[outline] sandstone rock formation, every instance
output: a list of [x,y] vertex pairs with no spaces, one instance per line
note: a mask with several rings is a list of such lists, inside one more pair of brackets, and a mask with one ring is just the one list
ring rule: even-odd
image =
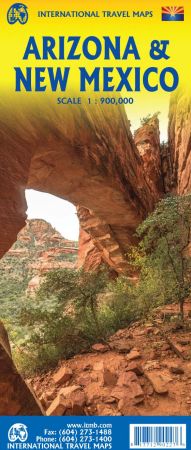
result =
[[22,378],[18,373],[11,358],[10,347],[7,334],[1,321],[0,326],[0,399],[1,397],[0,406],[0,415],[40,415],[44,414],[41,406],[31,389],[28,387]]
[[169,116],[169,126],[168,130],[169,134],[169,146],[171,155],[172,165],[172,174],[174,186],[178,193],[181,195],[191,192],[191,114],[190,97],[190,93],[185,91],[183,93],[179,90],[171,99],[170,105]]
[[[65,110],[56,109],[51,104],[36,104],[34,109],[32,104],[27,104],[23,98],[11,111],[2,104],[0,112],[0,130],[2,146],[1,155],[1,203],[0,216],[2,227],[0,242],[0,252],[2,256],[16,239],[18,231],[24,226],[26,206],[23,190],[26,186],[55,194],[83,207],[94,215],[94,223],[100,220],[105,229],[96,236],[95,227],[85,223],[83,214],[82,225],[101,254],[95,251],[96,258],[108,261],[119,271],[125,267],[124,256],[128,251],[129,244],[134,243],[134,233],[137,226],[148,213],[153,209],[156,202],[164,193],[163,164],[161,167],[158,122],[156,116],[143,126],[135,133],[135,144],[131,134],[125,112],[122,106],[115,108],[108,106],[82,106],[82,108],[69,107]],[[171,99],[169,118],[169,144],[174,184],[182,195],[190,190],[190,97],[179,92]],[[109,232],[115,242],[114,250],[115,262],[111,256],[111,249],[114,244],[103,237]],[[119,261],[116,255],[119,250]],[[6,151],[6,159],[3,152]],[[115,266],[119,263],[119,269]],[[169,157],[168,164],[170,170]]]
[[[154,195],[155,203],[166,193],[171,192],[176,192],[181,195],[191,192],[191,100],[190,93],[179,90],[171,99],[169,108],[168,143],[160,143],[159,122],[157,115],[146,121],[134,134],[134,141],[140,155],[145,182]],[[87,210],[84,215],[83,208],[80,208],[78,215],[83,228],[88,232],[88,237],[86,233],[86,242],[81,241],[79,248],[80,254],[80,265],[90,267],[101,262],[102,257],[111,267],[114,266],[117,272],[124,271],[125,264],[123,250],[123,236],[121,241],[117,240],[117,245],[115,248],[115,258],[108,259],[108,255],[113,245],[104,245],[104,251],[100,244],[101,240],[104,244],[104,234],[96,230],[98,235],[95,239],[95,226],[89,226],[89,222]],[[132,232],[128,232],[128,236],[132,239]],[[90,210],[88,215],[92,216],[93,212]],[[146,214],[150,211],[148,207]],[[96,224],[96,217],[94,221]],[[128,268],[126,264],[127,273]]]
[[161,159],[160,132],[159,134],[159,121],[157,115],[155,115],[146,121],[139,129],[135,131],[134,136],[135,143],[139,152],[143,163],[143,167],[145,178],[151,189],[155,194],[156,199],[160,198],[160,194],[163,195],[164,193],[164,187],[162,170]]
[[[118,272],[128,273],[128,263],[126,256],[130,245],[135,243],[135,230],[140,223],[154,207],[157,201],[164,195],[167,184],[181,195],[191,191],[191,154],[190,150],[191,140],[191,121],[190,96],[186,97],[180,91],[171,99],[169,118],[169,158],[160,154],[159,131],[156,117],[136,132],[134,142],[123,106],[83,105],[80,109],[73,105],[67,109],[57,107],[48,99],[42,103],[22,97],[10,108],[5,100],[0,106],[0,136],[1,140],[0,169],[1,173],[0,182],[1,197],[0,202],[0,221],[1,225],[0,244],[0,257],[4,254],[17,239],[17,234],[25,224],[26,214],[26,203],[24,193],[26,187],[51,193],[70,201],[76,205],[80,205],[78,211],[82,227],[86,234],[81,233],[81,239],[84,243],[84,248],[81,252],[81,263],[93,266],[96,257],[98,263],[104,261]],[[13,364],[2,346],[2,361],[4,362],[1,383],[7,378],[7,373],[13,374]],[[21,391],[22,379],[18,380],[19,404],[23,404]],[[2,414],[8,414],[7,405],[3,404],[4,392],[0,396],[2,403]],[[29,407],[35,401],[29,394]],[[164,158],[167,163],[164,176]],[[168,166],[172,172],[168,177]],[[24,410],[17,408],[16,414]],[[15,379],[11,379],[12,387]],[[33,413],[32,405],[29,413]],[[89,256],[93,256],[92,263]]]
[[[78,262],[78,266],[79,268],[83,267],[85,271],[95,270],[102,265],[103,261],[101,253],[97,247],[95,245],[92,238],[91,237],[83,228],[80,229],[79,237],[79,241]],[[79,213],[78,216],[79,218]]]
[[[79,243],[79,256],[78,265],[84,267],[85,270],[93,270],[99,267],[103,262],[118,273],[129,273],[127,261],[125,257],[124,251],[120,241],[122,241],[122,235],[118,241],[117,241],[111,227],[93,213],[93,211],[83,207],[77,207],[80,224],[82,228]],[[136,239],[132,236],[131,237],[132,241],[129,241],[129,247],[133,242],[136,243]]]
[[[15,295],[24,294],[25,290],[30,294],[34,293],[39,286],[41,280],[44,273],[50,270],[61,268],[74,268],[76,263],[78,248],[77,242],[67,240],[48,223],[43,220],[36,219],[32,220],[28,220],[25,227],[20,232],[18,235],[17,241],[0,262],[0,274],[1,278],[0,301],[5,297],[10,298],[10,286],[12,281],[14,281],[15,289]],[[7,276],[9,276],[9,284],[7,284]]]
[[[134,233],[137,226],[154,206],[162,193],[154,190],[145,178],[142,159],[133,141],[125,111],[121,105],[114,110],[112,106],[84,106],[80,109],[73,106],[61,110],[50,103],[47,105],[44,98],[43,105],[36,103],[35,108],[22,98],[15,106],[11,112],[2,107],[0,111],[0,131],[3,144],[1,155],[1,173],[2,193],[0,214],[3,225],[3,232],[0,244],[0,251],[1,255],[6,251],[16,239],[17,233],[24,224],[26,205],[24,199],[24,188],[28,187],[57,195],[91,210],[97,218],[109,228],[116,245],[124,254],[128,251],[129,245],[134,242]],[[108,248],[102,255],[103,259],[108,255]],[[5,148],[9,158],[4,158]]]

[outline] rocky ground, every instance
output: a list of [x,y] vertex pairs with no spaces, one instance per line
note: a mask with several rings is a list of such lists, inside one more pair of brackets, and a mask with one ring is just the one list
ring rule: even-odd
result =
[[120,330],[108,340],[108,345],[100,343],[93,346],[91,353],[78,355],[66,361],[61,361],[56,370],[29,380],[28,383],[32,386],[46,411],[47,415],[128,415],[189,415],[191,411],[191,390],[191,303],[187,302],[186,307],[187,320],[184,328],[177,320],[177,305],[170,305],[162,309],[157,310],[151,322],[143,323],[136,323],[126,329]]

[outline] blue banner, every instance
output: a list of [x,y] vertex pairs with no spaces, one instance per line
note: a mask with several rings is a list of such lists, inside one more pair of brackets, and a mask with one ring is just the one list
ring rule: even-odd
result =
[[2,416],[0,420],[1,425],[0,430],[0,450],[21,450],[32,449],[47,450],[51,449],[70,450],[78,449],[85,450],[117,450],[158,448],[179,449],[191,449],[191,417],[129,417],[89,417],[85,416],[81,417],[72,416],[46,417],[22,416],[6,417]]

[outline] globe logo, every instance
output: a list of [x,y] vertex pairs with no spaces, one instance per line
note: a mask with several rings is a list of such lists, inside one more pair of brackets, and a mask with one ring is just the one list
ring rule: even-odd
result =
[[8,11],[7,16],[8,23],[12,25],[18,22],[23,25],[27,23],[28,19],[28,15],[27,6],[22,3],[15,3],[10,7]]
[[8,432],[8,438],[10,442],[14,442],[18,440],[18,441],[23,442],[25,442],[26,441],[28,437],[28,433],[26,425],[19,423],[12,425]]

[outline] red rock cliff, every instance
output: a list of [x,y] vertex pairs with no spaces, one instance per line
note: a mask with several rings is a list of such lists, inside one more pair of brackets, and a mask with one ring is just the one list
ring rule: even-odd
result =
[[184,92],[178,91],[176,95],[171,98],[169,114],[169,126],[168,130],[169,134],[169,144],[171,157],[172,169],[172,177],[174,189],[181,195],[191,192],[191,103],[190,96],[188,92]]
[[[124,251],[124,241],[129,238],[129,246],[136,243],[134,235],[136,227],[136,222],[131,230],[125,230],[126,235],[125,237],[122,226],[117,241],[115,232],[111,226],[98,218],[92,211],[82,207],[78,207],[78,216],[82,230],[80,235],[79,248],[79,266],[83,266],[87,270],[93,269],[97,267],[104,261],[118,273],[129,273],[130,270],[127,263],[127,257]],[[134,135],[134,141],[139,154],[142,172],[145,180],[145,184],[154,197],[156,203],[164,194],[165,189],[162,171],[161,148],[160,144],[159,121],[156,115],[155,115],[136,131]],[[128,243],[125,248],[128,253]],[[130,164],[134,162],[129,161]],[[147,212],[149,212],[149,206]]]
[[[27,220],[26,226],[22,229],[18,235],[17,241],[0,262],[0,278],[9,276],[10,280],[14,279],[15,281],[20,279],[20,284],[22,283],[22,279],[25,279],[28,286],[23,283],[22,293],[26,290],[31,294],[39,285],[43,273],[53,269],[64,268],[74,268],[76,264],[78,249],[77,242],[67,240],[48,223],[46,221],[37,219]],[[0,301],[1,299],[1,291],[0,293]],[[4,290],[6,291],[6,284]]]

